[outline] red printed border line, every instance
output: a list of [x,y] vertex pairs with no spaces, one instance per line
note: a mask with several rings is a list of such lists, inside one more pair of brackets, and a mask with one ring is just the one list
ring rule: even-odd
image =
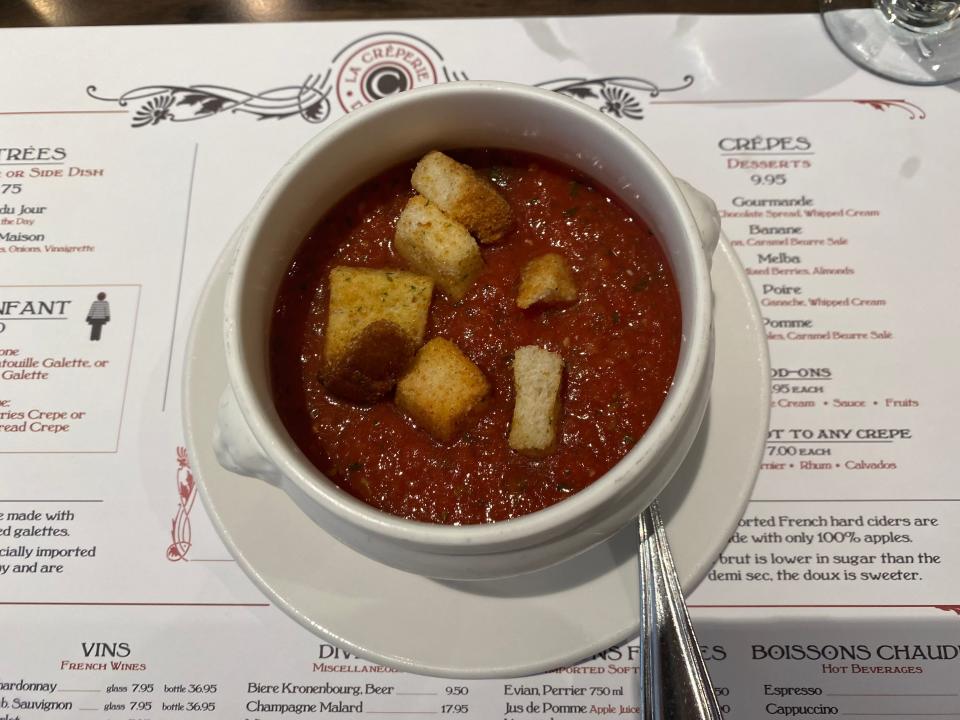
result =
[[880,98],[840,98],[836,99],[748,99],[675,101],[671,100],[652,100],[650,104],[661,105],[722,105],[797,104],[801,103],[816,104],[854,104],[872,108],[881,112],[891,109],[901,110],[907,114],[908,119],[912,120],[916,119],[923,120],[927,118],[926,111],[914,103],[904,99]]
[[237,602],[224,603],[220,602],[166,602],[160,601],[154,602],[96,601],[0,601],[0,606],[74,606],[97,607],[214,607],[218,608],[231,607],[270,607],[270,603],[264,602],[251,602],[247,603]]
[[936,609],[947,612],[952,612],[960,616],[960,604],[817,604],[691,604],[687,607],[694,609]]
[[26,116],[49,115],[99,115],[122,114],[127,114],[127,110],[44,110],[42,111],[0,111],[0,116]]

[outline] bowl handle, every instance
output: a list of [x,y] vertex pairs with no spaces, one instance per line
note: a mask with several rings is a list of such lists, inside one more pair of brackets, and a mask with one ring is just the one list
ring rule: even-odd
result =
[[678,186],[692,212],[696,223],[700,231],[702,244],[707,262],[709,267],[719,239],[720,231],[720,218],[716,205],[712,199],[680,178],[675,178]]
[[241,412],[231,387],[227,386],[221,395],[213,437],[213,447],[217,458],[221,466],[230,471],[241,475],[259,478],[278,486],[282,479],[282,474],[253,435]]

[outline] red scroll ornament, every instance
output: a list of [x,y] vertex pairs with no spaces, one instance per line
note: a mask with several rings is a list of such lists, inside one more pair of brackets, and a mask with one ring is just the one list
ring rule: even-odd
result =
[[192,544],[192,536],[190,520],[189,516],[196,498],[196,484],[189,463],[186,447],[177,447],[177,465],[176,478],[179,504],[175,515],[171,522],[171,542],[166,551],[166,558],[171,561],[185,561]]

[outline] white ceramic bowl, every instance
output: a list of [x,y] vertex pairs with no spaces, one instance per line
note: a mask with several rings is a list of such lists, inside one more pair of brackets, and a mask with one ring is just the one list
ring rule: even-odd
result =
[[[415,90],[373,103],[336,122],[304,146],[282,167],[241,227],[226,294],[224,335],[229,384],[222,397],[214,442],[218,458],[227,469],[274,483],[293,498],[299,507],[331,535],[369,557],[404,570],[437,578],[476,579],[507,576],[540,569],[568,558],[608,538],[641,511],[663,489],[683,459],[700,426],[708,397],[713,354],[709,260],[720,230],[714,203],[672,176],[638,138],[615,121],[579,102],[552,92],[506,83],[462,82]],[[674,383],[656,419],[642,438],[616,466],[584,490],[542,511],[496,524],[453,527],[405,520],[376,510],[337,487],[304,456],[285,431],[271,397],[267,346],[275,295],[296,249],[317,220],[351,189],[385,169],[433,148],[494,147],[522,150],[554,158],[586,174],[614,192],[649,224],[666,251],[681,295],[683,339]]]

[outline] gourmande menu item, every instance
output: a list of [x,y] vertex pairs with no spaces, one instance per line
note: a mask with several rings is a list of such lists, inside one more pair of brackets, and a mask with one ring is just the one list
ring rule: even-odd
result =
[[354,22],[292,25],[4,30],[5,78],[0,127],[0,718],[359,717],[383,715],[554,718],[634,715],[638,705],[638,642],[632,638],[576,665],[513,680],[455,680],[407,674],[357,657],[307,632],[266,599],[226,552],[201,504],[181,426],[183,356],[190,322],[209,272],[269,179],[295,150],[342,115],[388,94],[438,82],[491,78],[536,85],[574,97],[617,119],[646,142],[671,170],[711,195],[761,306],[772,362],[771,425],[756,491],[727,547],[689,602],[723,710],[730,718],[960,715],[956,680],[960,662],[959,499],[953,469],[958,323],[953,307],[960,262],[950,196],[960,152],[952,141],[960,98],[952,89],[898,86],[858,71],[832,46],[816,17],[649,17]]

